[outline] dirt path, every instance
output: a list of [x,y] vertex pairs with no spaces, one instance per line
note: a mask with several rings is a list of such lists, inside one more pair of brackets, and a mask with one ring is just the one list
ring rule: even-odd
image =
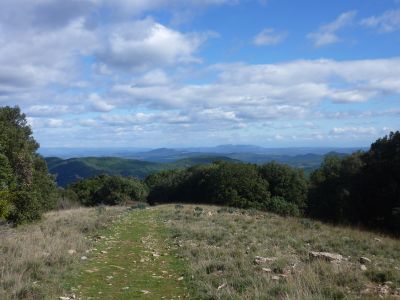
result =
[[82,271],[66,284],[72,292],[79,299],[185,299],[184,281],[182,276],[184,265],[182,261],[178,259],[166,241],[166,232],[161,223],[157,221],[157,209],[151,209],[133,211],[125,215],[100,237],[100,241],[96,244],[96,248],[84,258]]

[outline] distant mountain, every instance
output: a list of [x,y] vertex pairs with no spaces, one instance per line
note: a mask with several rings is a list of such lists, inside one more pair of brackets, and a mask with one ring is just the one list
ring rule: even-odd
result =
[[128,158],[142,160],[147,160],[155,162],[171,162],[183,158],[204,155],[219,155],[226,156],[226,154],[237,154],[239,153],[273,155],[283,156],[281,155],[293,156],[310,154],[324,155],[333,151],[335,152],[349,154],[358,150],[365,150],[368,148],[361,148],[309,147],[275,148],[270,148],[252,145],[235,145],[229,144],[227,145],[221,145],[213,147],[198,147],[176,148],[161,148],[157,149],[143,148],[54,148],[40,148],[40,153],[45,157],[58,157],[62,158],[85,157],[113,157]]
[[[302,169],[308,174],[319,166],[323,160],[324,154],[307,153],[295,155],[263,153],[261,147],[242,145],[223,145],[218,148],[221,151],[235,150],[237,152],[219,153],[217,147],[211,148],[217,151],[208,153],[187,151],[187,149],[175,149],[163,148],[129,154],[129,157],[88,157],[64,159],[56,157],[47,157],[46,160],[51,173],[57,175],[57,181],[60,186],[65,186],[80,179],[95,176],[100,174],[104,174],[128,176],[143,178],[153,173],[163,170],[182,168],[189,167],[198,164],[208,164],[218,160],[261,164],[274,161]],[[329,152],[329,154],[335,154],[341,156],[345,156],[350,152]],[[258,154],[254,151],[260,151]],[[255,152],[247,152],[251,150]]]
[[228,161],[236,161],[233,159],[222,156],[210,156],[204,155],[196,157],[181,159],[171,163],[157,163],[146,161],[113,157],[90,157],[63,159],[55,157],[47,157],[46,160],[50,173],[56,175],[56,180],[59,186],[66,186],[81,179],[91,177],[102,174],[129,176],[144,178],[150,174],[164,170],[190,167],[197,164],[209,164],[215,161],[221,160]]

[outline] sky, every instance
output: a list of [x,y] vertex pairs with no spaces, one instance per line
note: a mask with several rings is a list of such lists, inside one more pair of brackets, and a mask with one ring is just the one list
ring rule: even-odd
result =
[[171,147],[212,146],[222,144],[251,144],[269,147],[348,147],[369,146],[374,140],[400,128],[400,0],[150,0],[0,0],[0,105],[19,106],[26,115],[36,140],[45,148],[56,147]]

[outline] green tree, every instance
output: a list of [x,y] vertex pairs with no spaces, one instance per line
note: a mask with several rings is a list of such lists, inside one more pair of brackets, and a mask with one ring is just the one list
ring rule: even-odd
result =
[[359,218],[360,205],[359,184],[363,163],[361,158],[363,153],[357,152],[344,158],[333,155],[327,156],[319,169],[315,170],[311,175],[310,180],[310,185],[308,203],[308,213],[313,217],[338,222],[356,222]]
[[32,135],[32,131],[27,123],[26,116],[22,113],[18,107],[10,107],[0,107],[0,212],[0,216],[17,223],[32,221],[39,218],[43,212],[52,208],[55,203],[55,193],[56,187],[53,178],[49,175],[45,161],[36,152],[39,146]]
[[307,202],[308,183],[302,170],[291,167],[287,165],[281,164],[274,162],[270,162],[259,167],[258,169],[262,178],[268,182],[271,196],[280,198],[287,202],[294,204],[301,210],[305,209]]
[[127,177],[103,175],[100,175],[95,177],[82,180],[69,186],[69,189],[74,192],[82,204],[88,206],[92,206],[101,204],[112,205],[121,205],[126,203],[129,201],[146,201],[148,190],[146,185],[141,181],[135,178]]
[[400,152],[400,131],[392,132],[388,135],[378,140],[372,144],[370,150],[366,152],[362,158],[364,163],[363,171],[363,187],[361,191],[363,199],[362,219],[364,223],[377,227],[381,227],[400,232]]

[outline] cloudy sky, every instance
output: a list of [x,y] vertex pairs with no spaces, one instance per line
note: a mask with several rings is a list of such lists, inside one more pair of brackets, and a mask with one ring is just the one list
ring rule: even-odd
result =
[[367,146],[378,137],[400,128],[400,1],[395,0],[143,0],[0,0],[0,105],[19,105],[26,114],[37,139],[43,147],[150,147],[207,146],[230,143],[269,146]]

